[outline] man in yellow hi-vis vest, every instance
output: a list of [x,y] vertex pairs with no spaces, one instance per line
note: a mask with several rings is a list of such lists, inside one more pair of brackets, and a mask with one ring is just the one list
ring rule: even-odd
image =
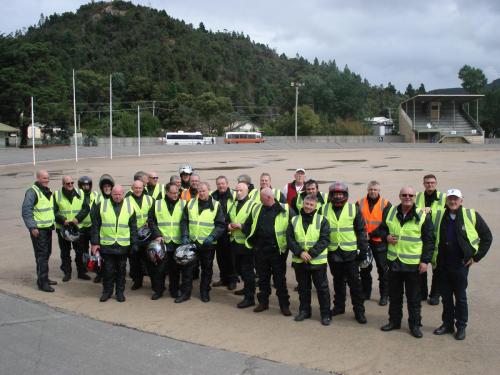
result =
[[359,210],[354,203],[348,202],[349,193],[347,184],[339,181],[330,185],[329,190],[328,203],[322,207],[322,215],[328,220],[330,227],[330,241],[328,255],[328,264],[333,277],[334,295],[334,306],[332,310],[332,316],[340,315],[345,313],[346,291],[346,281],[349,286],[353,309],[356,321],[361,324],[366,324],[364,301],[359,273],[358,261],[365,259],[368,249],[367,237],[363,218]]
[[230,250],[234,256],[236,269],[241,276],[244,285],[243,289],[244,299],[236,305],[239,308],[246,308],[255,305],[255,254],[253,249],[245,246],[246,237],[242,230],[244,223],[251,214],[255,202],[248,197],[248,185],[242,182],[237,184],[235,189],[236,193],[236,201],[231,204],[228,216],[228,230],[230,234]]
[[330,298],[327,275],[327,262],[328,246],[330,242],[330,227],[327,220],[321,215],[317,213],[316,207],[318,198],[316,194],[305,195],[303,202],[303,206],[296,217],[292,218],[287,230],[287,244],[293,254],[292,261],[292,267],[294,268],[298,285],[299,298],[300,302],[299,312],[294,321],[302,321],[311,317],[311,289],[313,282],[316,289],[320,307],[321,323],[326,326],[330,325],[331,321],[330,312]]
[[468,308],[466,290],[468,283],[468,275],[470,267],[475,263],[480,261],[487,254],[492,242],[492,233],[482,218],[474,209],[467,209],[462,206],[463,199],[461,191],[457,189],[448,189],[446,200],[446,209],[440,221],[436,223],[438,235],[436,249],[433,259],[433,263],[438,271],[438,281],[443,303],[442,325],[434,330],[434,334],[441,335],[454,332],[454,324],[457,329],[454,339],[461,340],[465,339],[465,331],[468,320]]
[[130,198],[124,198],[124,188],[120,185],[115,185],[112,190],[111,195],[111,199],[105,199],[101,202],[93,206],[91,213],[92,225],[91,234],[92,254],[100,253],[104,261],[103,284],[103,291],[99,301],[106,302],[112,295],[115,288],[117,302],[124,302],[125,298],[124,294],[125,286],[126,266],[127,256],[132,247],[136,246],[137,238],[137,230],[136,215]]
[[49,173],[45,170],[41,170],[36,173],[36,180],[32,186],[26,191],[22,207],[22,215],[25,225],[29,232],[33,246],[36,263],[37,283],[39,290],[46,292],[55,292],[51,285],[55,285],[58,283],[48,279],[49,268],[48,263],[52,248],[52,231],[54,228],[53,195],[49,187]]
[[283,204],[276,201],[272,189],[268,188],[263,188],[260,192],[261,204],[256,204],[253,208],[251,213],[243,226],[243,232],[246,236],[246,246],[255,250],[255,256],[256,268],[259,279],[259,292],[257,296],[259,304],[253,311],[257,313],[267,310],[269,307],[269,297],[271,294],[271,285],[270,280],[272,275],[275,286],[281,312],[285,316],[291,316],[289,297],[286,282],[286,258],[282,255],[287,253],[286,232],[290,220],[294,213],[287,204]]
[[90,209],[89,203],[80,189],[75,189],[73,180],[71,176],[62,176],[62,188],[54,193],[54,212],[56,224],[56,229],[60,251],[61,263],[60,269],[65,273],[61,281],[66,282],[70,280],[72,275],[71,254],[72,247],[75,252],[75,261],[77,269],[78,279],[90,280],[90,276],[87,275],[85,266],[83,264],[83,250],[78,241],[71,242],[65,239],[62,234],[65,227],[71,225],[78,226],[89,213]]
[[167,271],[169,278],[169,288],[170,296],[175,299],[175,303],[181,303],[190,298],[192,285],[191,281],[194,265],[192,264],[182,266],[177,264],[175,260],[175,251],[182,241],[180,225],[183,215],[186,202],[179,199],[179,189],[175,182],[169,182],[165,187],[165,193],[163,197],[155,201],[148,214],[148,225],[151,230],[151,238],[164,243],[167,255],[164,259],[156,264],[148,260],[148,271],[151,278],[151,282],[154,293],[150,299],[156,300],[162,297],[165,289],[165,282]]
[[[151,207],[153,206],[155,199],[148,195],[145,191],[143,182],[139,180],[135,180],[131,186],[132,191],[128,192],[126,195],[130,200],[136,212],[136,220],[138,229],[144,226],[147,226],[148,214]],[[137,251],[131,252],[129,255],[129,263],[130,267],[129,274],[132,279],[133,283],[130,290],[136,290],[141,288],[143,284],[144,273],[144,269],[146,269],[146,250],[147,244],[142,244],[137,247]],[[165,194],[161,191],[158,197],[161,197]]]
[[[433,224],[436,228],[436,220],[440,220],[445,207],[446,197],[447,195],[437,190],[437,177],[433,174],[426,174],[423,178],[424,191],[417,193],[415,203],[417,208],[422,210],[432,218]],[[427,272],[421,274],[420,287],[422,301],[427,300],[428,304],[433,305],[439,305],[439,291],[438,282],[439,278],[436,270],[432,270],[432,276],[431,287],[429,292]]]
[[[190,200],[186,205],[181,223],[182,244],[193,243],[198,246],[197,253],[201,267],[200,288],[200,298],[202,302],[210,302],[209,292],[210,292],[213,273],[213,262],[215,255],[215,247],[219,238],[225,231],[225,217],[220,204],[210,196],[208,183],[204,182],[200,182],[197,190],[198,196]],[[191,280],[185,280],[192,284],[192,273]]]
[[384,213],[380,231],[381,237],[388,242],[388,251],[387,255],[389,268],[388,278],[389,282],[389,323],[381,327],[381,331],[389,331],[400,328],[403,314],[403,294],[406,294],[409,315],[408,321],[411,334],[417,338],[422,338],[421,322],[420,275],[427,271],[427,265],[431,260],[435,244],[434,228],[430,216],[415,206],[415,189],[410,186],[405,186],[400,191],[399,197],[401,202],[398,206],[394,206]]

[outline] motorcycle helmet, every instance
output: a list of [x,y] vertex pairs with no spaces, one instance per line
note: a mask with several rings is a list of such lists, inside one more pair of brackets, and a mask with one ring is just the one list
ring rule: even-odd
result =
[[98,273],[101,271],[103,264],[103,260],[99,252],[96,252],[96,254],[92,255],[88,253],[84,253],[83,256],[83,262],[88,272],[93,272]]
[[149,228],[145,225],[138,229],[138,244],[141,246],[143,246],[149,243],[151,235],[152,234],[150,228]]
[[[332,183],[329,188],[329,200],[333,202],[334,206],[340,207],[344,205],[347,201],[349,196],[348,188],[347,184],[346,184],[342,182],[337,181],[333,183]],[[342,193],[342,197],[334,197],[335,193]]]
[[182,245],[178,247],[175,251],[174,257],[177,264],[183,266],[191,264],[196,261],[197,257],[195,250],[196,250],[196,245],[194,244],[185,244],[187,245]]
[[179,175],[186,174],[192,175],[191,174],[193,173],[193,169],[191,165],[184,165],[179,168]]
[[163,242],[151,241],[148,246],[147,249],[147,255],[150,261],[154,263],[154,264],[158,264],[160,262],[165,258],[166,254],[166,250],[165,246]]
[[[368,250],[365,257],[361,260],[358,262],[358,266],[362,269],[365,269],[369,267],[372,263],[373,259],[373,255],[371,251],[372,250]],[[359,255],[359,250],[357,250],[357,251]]]
[[78,180],[78,186],[80,189],[84,189],[81,187],[85,184],[88,184],[89,186],[88,191],[91,191],[92,189],[92,178],[88,176],[81,176]]
[[70,223],[70,224],[63,227],[61,231],[61,236],[66,240],[72,242],[78,241],[80,237],[80,232],[78,226],[72,223]]

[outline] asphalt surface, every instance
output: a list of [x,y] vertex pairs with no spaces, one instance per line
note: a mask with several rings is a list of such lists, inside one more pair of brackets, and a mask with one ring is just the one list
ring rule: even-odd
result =
[[[141,155],[159,155],[173,153],[216,152],[229,152],[255,150],[283,150],[298,149],[313,150],[324,149],[399,148],[460,149],[500,149],[500,144],[475,145],[467,144],[444,144],[380,143],[350,143],[328,142],[313,142],[301,141],[297,144],[286,142],[269,142],[258,144],[229,144],[199,145],[188,145],[184,146],[166,145],[158,143],[141,145]],[[36,162],[55,160],[75,160],[75,150],[73,146],[54,146],[50,147],[35,148],[35,156]],[[31,148],[18,149],[13,148],[0,149],[0,165],[33,162],[33,153]],[[101,145],[94,147],[78,147],[78,158],[110,158],[110,152],[109,145]],[[138,156],[138,145],[126,145],[113,145],[113,157]]]
[[[320,375],[322,372],[295,367],[257,358],[180,341],[98,321],[54,309],[43,304],[33,302],[0,292],[0,374],[8,375],[27,374],[97,374],[101,375],[112,374],[202,374],[206,375],[239,374],[254,375],[269,374],[278,375],[311,374]],[[190,322],[178,322],[183,325]]]

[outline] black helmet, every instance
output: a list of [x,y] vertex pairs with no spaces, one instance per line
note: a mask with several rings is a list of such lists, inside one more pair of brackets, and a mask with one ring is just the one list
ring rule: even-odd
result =
[[61,233],[61,235],[64,239],[68,241],[73,242],[77,241],[80,237],[80,232],[78,226],[72,223],[68,224],[70,225],[66,225],[62,228]]
[[[335,181],[337,182],[332,183],[329,188],[329,201],[334,202],[332,203],[336,206],[342,206],[347,202],[349,195],[348,188],[347,184],[344,183],[339,181]],[[335,193],[341,193],[344,195],[341,197],[334,198]]]
[[149,241],[152,233],[151,234],[151,230],[145,225],[138,229],[138,244],[142,246],[148,244]]
[[114,180],[109,174],[104,174],[100,177],[99,186],[102,192],[102,188],[104,184],[110,184],[112,188],[115,185]]
[[149,244],[147,248],[147,254],[149,259],[155,264],[157,264],[165,258],[166,253],[166,249],[165,245],[162,241],[160,242],[154,240],[149,243]]
[[[358,265],[361,269],[365,269],[369,267],[372,263],[373,259],[373,255],[371,250],[368,250],[364,259],[362,259],[358,261]],[[361,251],[357,250],[358,254]]]
[[182,245],[177,248],[174,255],[175,260],[178,265],[182,265],[183,266],[191,264],[196,261],[197,257],[195,250],[196,250],[196,245],[194,244],[185,244],[187,245]]
[[93,189],[92,188],[92,178],[88,176],[81,176],[78,180],[78,186],[81,190],[84,184],[88,184],[90,186],[89,190]]

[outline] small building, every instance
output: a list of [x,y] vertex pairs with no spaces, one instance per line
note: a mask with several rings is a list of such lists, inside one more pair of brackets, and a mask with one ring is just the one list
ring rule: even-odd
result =
[[253,123],[249,121],[238,121],[231,123],[227,128],[226,126],[225,131],[250,132],[260,131],[260,128]]
[[366,117],[365,122],[371,125],[373,129],[373,134],[379,136],[384,136],[387,134],[394,134],[395,132],[394,124],[393,120],[385,117],[373,117],[371,118],[367,118]]
[[9,147],[9,146],[14,147],[16,147],[19,143],[18,137],[19,131],[19,129],[10,126],[2,123],[0,123],[0,148]]
[[427,94],[425,95],[418,95],[401,103],[399,109],[399,126],[400,134],[404,136],[406,142],[415,143],[421,142],[430,143],[484,143],[484,131],[479,125],[479,118],[478,111],[479,101],[484,95],[459,94],[455,95],[443,94]]

